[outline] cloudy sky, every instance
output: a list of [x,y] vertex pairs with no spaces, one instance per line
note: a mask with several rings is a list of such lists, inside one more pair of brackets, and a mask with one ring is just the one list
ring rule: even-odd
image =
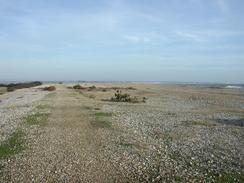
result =
[[0,0],[0,80],[113,80],[156,81],[205,82],[225,82],[244,83],[244,0],[91,0],[44,0],[40,1],[32,0]]

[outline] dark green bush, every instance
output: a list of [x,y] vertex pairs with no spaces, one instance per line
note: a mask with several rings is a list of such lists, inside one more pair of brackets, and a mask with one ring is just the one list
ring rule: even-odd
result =
[[76,85],[75,86],[74,84],[73,89],[86,89],[78,84]]
[[111,98],[111,101],[118,102],[125,102],[138,103],[139,101],[137,97],[131,97],[129,94],[125,93],[124,94],[120,91],[122,90],[117,90],[115,94],[114,93],[114,97]]
[[2,85],[4,84],[0,85],[3,86],[7,87],[7,91],[10,92],[15,91],[13,90],[27,88],[38,86],[43,84],[42,83],[38,81],[34,81],[36,82],[21,83],[13,83],[6,85]]

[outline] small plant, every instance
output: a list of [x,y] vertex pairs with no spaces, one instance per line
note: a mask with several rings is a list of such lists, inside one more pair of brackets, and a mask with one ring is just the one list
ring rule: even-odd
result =
[[130,95],[126,93],[124,94],[120,91],[122,90],[117,90],[115,94],[114,93],[114,97],[111,98],[111,101],[120,102],[130,102],[131,100],[131,99]]
[[54,86],[47,86],[49,87],[44,87],[43,90],[46,91],[55,91],[56,89],[56,87]]
[[145,103],[146,103],[147,98],[145,97],[143,97],[142,102]]
[[138,98],[136,96],[132,97],[128,94],[126,93],[122,93],[121,90],[117,90],[115,94],[114,93],[114,98],[113,96],[110,100],[114,102],[127,102],[134,103],[138,103],[140,102]]

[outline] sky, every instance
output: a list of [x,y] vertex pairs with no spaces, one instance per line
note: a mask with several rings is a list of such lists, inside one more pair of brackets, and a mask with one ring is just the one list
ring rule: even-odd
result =
[[244,83],[244,0],[94,0],[90,1],[80,0],[0,0],[0,81],[38,80],[45,81],[63,80],[114,81],[161,81],[184,82],[210,82],[233,83]]

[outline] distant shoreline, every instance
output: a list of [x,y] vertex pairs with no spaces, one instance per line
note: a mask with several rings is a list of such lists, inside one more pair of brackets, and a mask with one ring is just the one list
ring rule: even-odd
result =
[[[154,84],[173,85],[193,85],[205,87],[216,88],[223,88],[236,89],[240,89],[244,88],[244,84],[238,83],[228,83],[202,82],[187,82],[169,81],[91,81],[87,80],[87,81],[78,80],[76,81],[39,81],[43,83],[43,84],[56,83],[66,83],[64,84],[71,83],[123,83],[142,84]],[[0,81],[0,84],[20,83],[30,82],[32,81],[22,80],[24,81]]]

